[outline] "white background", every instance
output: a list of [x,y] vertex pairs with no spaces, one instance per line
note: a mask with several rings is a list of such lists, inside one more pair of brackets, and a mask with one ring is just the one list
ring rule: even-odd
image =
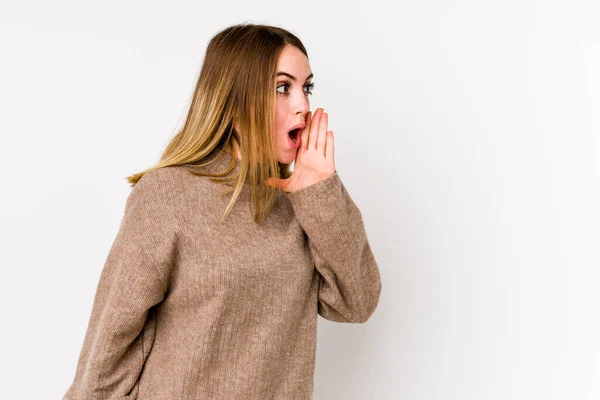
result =
[[0,6],[0,177],[1,181],[0,214],[2,328],[0,334],[1,398],[14,399],[60,399],[72,381],[102,266],[116,233],[129,189],[124,177],[153,165],[185,116],[209,38],[218,31],[237,22],[278,24],[298,35],[308,49],[315,85],[311,108],[325,107],[336,142],[336,168],[362,212],[369,239],[382,273],[383,288],[380,305],[366,324],[338,324],[320,318],[314,399],[490,400],[501,399],[600,399],[600,101],[600,4],[595,1],[528,1],[284,2],[117,1],[4,1]]

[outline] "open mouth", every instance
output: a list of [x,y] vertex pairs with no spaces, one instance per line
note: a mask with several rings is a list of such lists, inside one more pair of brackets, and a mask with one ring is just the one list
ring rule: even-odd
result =
[[300,130],[301,129],[294,129],[289,132],[288,131],[288,135],[293,142],[296,143]]

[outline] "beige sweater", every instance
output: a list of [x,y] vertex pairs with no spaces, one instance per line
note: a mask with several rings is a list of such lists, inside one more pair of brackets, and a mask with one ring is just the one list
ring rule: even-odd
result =
[[[263,221],[255,224],[249,205],[249,184],[245,187],[231,214],[222,222],[218,221],[231,197],[218,195],[227,187],[189,173],[184,166],[173,166],[147,172],[133,188],[128,198],[120,227],[102,270],[73,382],[64,396],[65,400],[145,400],[312,399],[316,347],[317,313],[331,321],[357,323],[366,322],[378,305],[381,289],[380,273],[369,244],[360,212],[343,185],[337,172],[333,176],[292,193],[279,192],[277,204]],[[230,153],[215,154],[216,162],[203,168],[214,171],[222,170],[232,158]]]

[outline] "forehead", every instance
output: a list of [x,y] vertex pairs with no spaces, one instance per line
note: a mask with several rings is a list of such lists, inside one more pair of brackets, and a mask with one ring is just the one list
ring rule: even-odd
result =
[[300,79],[304,79],[312,73],[307,57],[297,47],[290,45],[286,45],[278,57],[277,68],[277,72],[281,71],[291,73],[296,76],[300,76]]

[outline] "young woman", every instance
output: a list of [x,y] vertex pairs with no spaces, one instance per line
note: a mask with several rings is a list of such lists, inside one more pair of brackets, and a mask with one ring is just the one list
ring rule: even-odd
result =
[[[347,192],[334,166],[334,133],[327,130],[328,115],[321,108],[311,115],[309,99],[313,85],[306,49],[297,37],[280,27],[244,24],[229,27],[211,38],[185,124],[168,145],[157,165],[128,178],[133,187],[126,203],[121,224],[102,271],[73,382],[63,398],[69,400],[116,399],[164,400],[225,399],[312,399],[318,314],[332,322],[365,323],[375,310],[381,293],[380,273],[366,235],[360,211]],[[233,192],[229,202],[223,196]]]

